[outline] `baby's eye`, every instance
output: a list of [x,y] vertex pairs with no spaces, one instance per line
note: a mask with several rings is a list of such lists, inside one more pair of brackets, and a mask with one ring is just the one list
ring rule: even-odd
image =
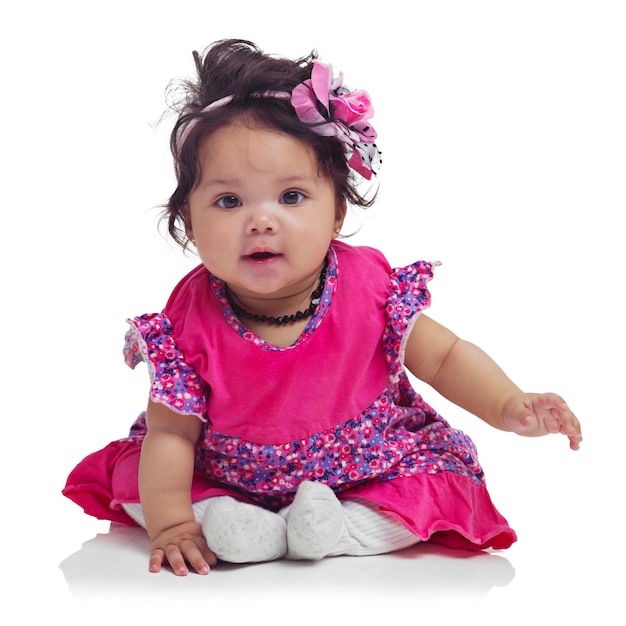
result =
[[241,202],[236,196],[232,195],[227,195],[222,197],[217,200],[216,204],[222,208],[227,209],[233,209],[241,206]]
[[304,195],[298,191],[292,190],[284,193],[281,198],[281,202],[288,205],[294,205],[300,203],[304,199]]

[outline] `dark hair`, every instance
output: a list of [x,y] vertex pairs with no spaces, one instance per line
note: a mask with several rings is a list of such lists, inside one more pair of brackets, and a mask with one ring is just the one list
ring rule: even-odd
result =
[[[312,131],[310,127],[299,120],[288,99],[257,96],[268,91],[291,93],[295,86],[310,78],[313,62],[318,57],[315,51],[300,59],[293,60],[267,55],[250,41],[232,39],[218,41],[205,50],[202,56],[197,52],[193,52],[197,74],[196,80],[178,83],[183,90],[183,99],[173,107],[178,111],[178,118],[170,137],[170,146],[176,166],[177,187],[165,207],[163,219],[167,221],[169,233],[178,244],[185,248],[187,244],[184,208],[189,194],[200,181],[199,149],[204,139],[218,129],[239,119],[249,124],[278,130],[305,142],[313,149],[321,174],[329,176],[334,183],[339,207],[345,202],[365,208],[372,205],[376,194],[368,199],[357,190],[357,181],[346,160],[343,144],[335,137],[322,136]],[[203,112],[206,106],[225,97],[233,97],[228,104]],[[192,119],[194,123],[180,147],[180,136]]]

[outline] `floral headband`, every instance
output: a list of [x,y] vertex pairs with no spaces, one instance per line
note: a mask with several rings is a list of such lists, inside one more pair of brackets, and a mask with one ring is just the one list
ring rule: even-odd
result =
[[[380,162],[380,154],[375,143],[377,133],[368,121],[372,116],[374,111],[368,94],[363,90],[348,91],[343,85],[343,73],[333,79],[331,66],[314,59],[311,78],[297,85],[290,94],[286,92],[269,91],[250,94],[259,98],[272,97],[282,99],[289,99],[299,119],[310,127],[313,132],[323,136],[334,136],[344,144],[348,165],[355,171],[368,180],[376,173],[375,169]],[[177,141],[177,152],[179,156],[185,141],[193,128],[197,125],[200,117],[194,117],[185,126]],[[214,101],[201,110],[201,114],[230,103],[234,99],[232,95]],[[320,113],[317,103],[321,104],[324,114]]]
[[[368,93],[363,90],[348,91],[343,85],[343,73],[333,79],[331,66],[314,60],[310,79],[294,87],[291,97],[291,103],[301,121],[311,126],[311,130],[323,136],[335,136],[346,146],[348,165],[368,180],[375,173],[374,169],[380,160],[380,156],[375,141],[377,133],[368,121],[374,112]],[[318,101],[332,121],[328,121],[319,111],[317,105]]]

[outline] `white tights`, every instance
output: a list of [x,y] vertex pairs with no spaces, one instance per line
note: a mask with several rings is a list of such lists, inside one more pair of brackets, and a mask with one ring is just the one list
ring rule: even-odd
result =
[[[419,542],[418,538],[393,517],[378,510],[377,506],[364,500],[350,499],[339,501],[329,487],[317,482],[303,482],[299,487],[293,503],[278,513],[240,502],[229,496],[222,496],[206,499],[193,504],[194,517],[201,524],[208,544],[220,560],[235,563],[244,563],[268,561],[285,557],[294,560],[315,560],[330,556],[348,555],[363,556],[386,553],[406,548]],[[145,521],[140,504],[123,504],[124,509],[134,521],[145,528]]]

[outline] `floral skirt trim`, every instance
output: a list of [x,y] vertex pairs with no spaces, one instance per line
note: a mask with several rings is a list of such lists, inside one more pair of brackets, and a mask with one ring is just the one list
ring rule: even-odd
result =
[[[387,481],[371,480],[337,493],[340,499],[359,498],[374,502],[384,511],[394,516],[420,539],[432,541],[450,548],[472,550],[508,548],[516,539],[515,533],[494,506],[484,484],[477,484],[465,476],[450,472],[400,477]],[[103,449],[88,456],[74,469],[68,478],[63,494],[83,508],[86,513],[100,519],[131,525],[136,525],[121,508],[122,503],[139,502],[137,479],[141,441],[125,440],[113,442]],[[244,502],[255,503],[245,493],[209,479],[197,472],[192,483],[192,501],[196,501],[221,495],[230,495]]]

